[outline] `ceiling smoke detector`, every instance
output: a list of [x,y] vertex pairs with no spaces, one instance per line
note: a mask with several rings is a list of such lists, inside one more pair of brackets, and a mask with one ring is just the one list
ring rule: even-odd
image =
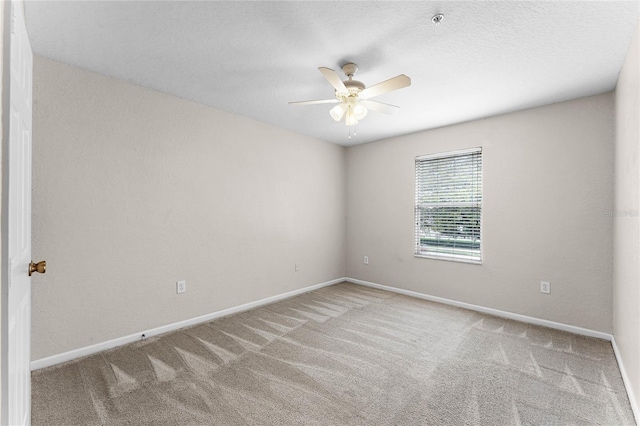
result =
[[442,14],[437,14],[433,16],[431,20],[433,24],[434,24],[437,26],[441,23],[444,18],[444,15]]

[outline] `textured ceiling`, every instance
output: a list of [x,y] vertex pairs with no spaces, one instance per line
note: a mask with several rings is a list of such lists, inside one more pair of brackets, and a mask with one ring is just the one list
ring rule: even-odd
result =
[[[34,53],[53,59],[324,140],[344,145],[366,142],[613,90],[639,17],[638,1],[498,1],[436,1],[432,2],[222,1],[64,1],[26,2],[27,25]],[[402,73],[412,78],[412,86],[375,98],[402,107],[394,116],[372,112],[356,126],[357,136],[348,141],[348,126],[333,121],[328,114],[331,105],[289,106],[288,101],[333,98],[333,89],[316,68],[323,65],[338,71],[345,62],[356,62],[360,69],[356,78],[369,86]],[[446,15],[439,27],[430,22],[435,13]]]

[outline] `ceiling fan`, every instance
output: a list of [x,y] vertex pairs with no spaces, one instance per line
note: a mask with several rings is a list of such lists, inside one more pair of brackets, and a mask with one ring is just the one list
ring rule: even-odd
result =
[[362,82],[352,79],[358,70],[358,66],[353,63],[348,63],[341,67],[348,80],[342,81],[336,72],[332,69],[324,67],[317,68],[335,89],[335,99],[302,101],[288,103],[292,105],[305,105],[338,103],[330,111],[331,117],[336,121],[341,121],[344,116],[346,126],[353,126],[366,116],[369,110],[390,114],[394,113],[400,107],[370,99],[376,96],[410,86],[412,80],[407,76],[402,74],[374,85],[367,88]]

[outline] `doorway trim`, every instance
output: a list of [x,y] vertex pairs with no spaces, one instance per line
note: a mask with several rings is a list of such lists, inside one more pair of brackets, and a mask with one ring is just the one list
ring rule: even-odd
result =
[[0,219],[0,234],[1,238],[0,253],[0,367],[0,424],[8,424],[8,397],[7,393],[8,377],[8,280],[9,273],[8,262],[8,231],[9,169],[7,161],[9,148],[10,126],[10,80],[11,16],[11,1],[3,1],[2,54],[2,96],[1,106],[2,124],[1,176]]

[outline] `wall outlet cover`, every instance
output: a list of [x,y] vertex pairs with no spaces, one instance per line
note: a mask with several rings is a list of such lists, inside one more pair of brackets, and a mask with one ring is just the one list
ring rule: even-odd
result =
[[185,293],[186,291],[186,281],[182,280],[184,281],[178,281],[176,284],[176,290],[177,294]]

